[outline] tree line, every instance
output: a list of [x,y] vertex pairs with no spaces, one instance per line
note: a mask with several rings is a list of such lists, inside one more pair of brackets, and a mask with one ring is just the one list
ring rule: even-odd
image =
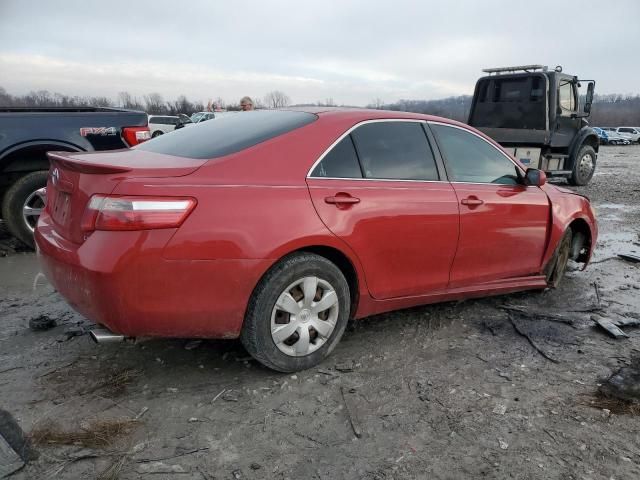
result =
[[[595,94],[589,119],[589,123],[594,126],[640,126],[640,95],[607,94],[603,95]],[[378,99],[371,102],[367,107],[371,108],[413,112],[434,115],[449,118],[467,123],[470,111],[472,96],[464,95],[436,100],[401,100],[397,102],[387,104]],[[582,97],[580,105],[585,101]]]
[[[189,115],[195,112],[205,111],[209,109],[240,110],[240,102],[227,103],[221,98],[210,99],[206,104],[201,101],[191,101],[183,94],[172,100],[165,100],[160,93],[154,92],[139,97],[125,91],[119,92],[116,99],[100,96],[73,96],[42,90],[35,91],[22,95],[12,95],[0,86],[0,107],[24,107],[28,108],[55,107],[65,108],[88,107],[114,107],[145,111],[149,114],[175,115],[182,113]],[[285,107],[291,104],[291,99],[287,94],[278,90],[266,94],[263,99],[253,98],[255,108],[278,108]]]
[[[182,94],[173,100],[165,100],[161,94],[154,92],[139,97],[125,91],[119,92],[116,99],[100,96],[70,96],[45,90],[33,91],[24,95],[11,95],[4,88],[0,87],[0,107],[118,107],[145,111],[150,114],[175,115],[179,113],[189,114],[209,109],[240,110],[239,102],[227,102],[221,98],[210,99],[206,104],[201,101],[192,101]],[[603,95],[595,94],[589,123],[596,126],[640,126],[640,95],[607,94]],[[445,117],[464,122],[468,120],[472,96],[463,95],[434,100],[401,100],[391,103],[386,103],[378,98],[372,101],[367,108],[415,112]],[[291,105],[291,98],[284,92],[277,90],[268,93],[263,98],[253,97],[255,108],[279,108]],[[330,97],[304,106],[337,106],[336,102]]]

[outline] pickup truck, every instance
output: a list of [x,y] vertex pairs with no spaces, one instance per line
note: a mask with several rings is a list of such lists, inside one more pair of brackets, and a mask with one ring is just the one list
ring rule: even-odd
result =
[[45,187],[49,169],[49,162],[46,155],[46,151],[64,151],[73,152],[110,150],[128,148],[150,138],[147,113],[122,109],[94,107],[64,108],[0,108],[0,216],[11,233],[27,245],[34,247],[33,233],[39,216],[46,201]]

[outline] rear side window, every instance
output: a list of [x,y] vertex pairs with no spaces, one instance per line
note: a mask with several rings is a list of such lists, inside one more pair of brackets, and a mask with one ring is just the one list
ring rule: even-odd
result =
[[358,161],[357,155],[350,135],[347,135],[328,153],[314,169],[311,174],[311,177],[348,178],[363,178]]
[[365,178],[376,179],[421,180],[439,180],[434,158],[425,133],[422,124],[418,122],[377,122],[363,125],[354,130],[352,134]]
[[140,150],[169,155],[201,159],[207,159],[214,158],[235,153],[265,141],[309,124],[317,119],[316,115],[305,112],[273,110],[261,110],[240,113],[233,115],[225,116],[212,121],[201,122],[189,128],[179,129],[170,135],[160,136],[133,147]]
[[442,152],[445,157],[448,175],[451,181],[461,182],[478,183],[519,184],[518,170],[514,163],[487,141],[463,129],[436,124],[430,125],[435,134]]

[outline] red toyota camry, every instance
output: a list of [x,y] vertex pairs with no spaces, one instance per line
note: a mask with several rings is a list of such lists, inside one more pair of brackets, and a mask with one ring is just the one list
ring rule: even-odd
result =
[[50,153],[51,170],[47,188],[48,204],[38,223],[36,239],[44,271],[54,286],[76,310],[103,327],[93,334],[98,341],[140,336],[226,338],[240,337],[247,350],[264,365],[280,371],[296,371],[316,365],[335,348],[349,319],[422,304],[554,286],[563,276],[568,260],[588,263],[598,230],[591,205],[585,196],[547,184],[543,172],[524,168],[493,141],[468,126],[442,118],[402,112],[332,109],[251,111],[210,121],[153,139],[130,150],[88,154]]

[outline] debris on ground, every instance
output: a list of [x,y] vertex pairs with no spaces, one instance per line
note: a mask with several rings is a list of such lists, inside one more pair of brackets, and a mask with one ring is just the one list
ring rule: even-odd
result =
[[0,434],[0,479],[8,476],[24,467],[25,463],[21,458],[11,447]]
[[499,404],[495,406],[493,410],[493,413],[500,415],[504,415],[506,413],[507,407],[507,406],[503,404]]
[[574,319],[560,313],[548,312],[540,309],[517,305],[500,305],[499,308],[510,312],[515,312],[519,315],[536,319],[541,319],[560,322],[570,325],[574,325]]
[[640,257],[635,255],[629,254],[618,254],[618,257],[629,262],[634,263],[640,263]]
[[135,381],[141,374],[141,370],[127,368],[122,370],[114,372],[107,376],[107,378],[90,388],[81,392],[84,395],[102,390],[106,395],[114,397],[119,396],[126,392],[126,387]]
[[56,320],[46,315],[40,315],[30,319],[29,322],[29,329],[36,331],[43,331],[48,330],[57,326]]
[[636,403],[640,411],[640,359],[636,359],[630,366],[623,367],[613,374],[599,387],[599,392],[607,397],[630,402]]
[[65,334],[67,340],[77,336],[82,336],[88,333],[83,327],[75,326],[71,326],[73,327],[67,327],[64,331],[64,336]]
[[11,413],[5,410],[0,409],[0,438],[13,452],[19,456],[22,461],[27,462],[38,458],[38,452],[34,450],[29,439]]
[[171,465],[158,461],[157,462],[143,463],[139,464],[137,468],[137,473],[144,474],[163,474],[188,473],[183,466],[177,464]]
[[202,340],[190,340],[192,341],[188,341],[184,346],[184,349],[187,350],[192,350],[196,349],[200,347],[202,343]]
[[32,448],[28,438],[23,431],[17,422],[9,412],[0,409],[0,478],[5,478],[24,467],[27,462],[38,458],[38,453]]
[[32,442],[37,445],[74,445],[91,448],[103,448],[111,446],[118,439],[131,433],[134,429],[141,424],[138,420],[127,418],[122,419],[94,420],[82,427],[76,430],[65,430],[56,422],[50,421],[36,427],[31,431],[29,436]]
[[335,370],[339,372],[346,373],[354,371],[357,366],[355,362],[351,361],[347,362],[341,363],[339,363],[334,366]]
[[355,436],[358,438],[362,438],[362,432],[356,410],[355,405],[350,397],[351,392],[352,393],[356,391],[353,388],[347,391],[344,387],[340,387],[341,392],[345,406],[346,411],[349,418],[350,423]]
[[551,356],[540,347],[534,340],[529,333],[519,326],[517,319],[514,319],[510,313],[508,317],[514,328],[517,333],[527,339],[531,346],[546,359],[555,363],[559,363],[559,361]]
[[611,336],[616,339],[623,338],[629,338],[629,335],[624,332],[621,328],[624,327],[640,327],[640,320],[635,318],[629,318],[621,317],[615,320],[614,320],[597,315],[592,315],[591,318],[594,322],[606,331]]

